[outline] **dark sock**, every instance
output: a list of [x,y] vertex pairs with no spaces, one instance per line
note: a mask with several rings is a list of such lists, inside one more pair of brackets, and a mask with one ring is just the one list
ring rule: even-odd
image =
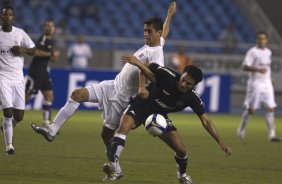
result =
[[122,150],[123,150],[125,143],[125,139],[123,139],[119,137],[114,137],[113,142],[112,140],[109,156],[109,161],[114,162],[115,162],[116,157],[118,157],[118,159],[120,155]]
[[176,154],[174,157],[177,164],[178,171],[180,175],[185,174],[187,169],[188,158],[186,154],[186,156],[181,158],[182,157],[178,157]]

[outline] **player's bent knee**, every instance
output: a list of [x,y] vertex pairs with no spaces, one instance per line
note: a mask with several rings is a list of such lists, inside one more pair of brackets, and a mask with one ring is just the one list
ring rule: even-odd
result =
[[110,129],[106,127],[105,127],[102,129],[101,136],[104,142],[108,142],[112,140],[114,136],[114,130]]
[[127,115],[123,115],[121,118],[121,120],[118,132],[123,134],[126,135],[132,128],[133,130],[135,126],[134,121],[132,117]]
[[187,154],[185,147],[184,147],[182,148],[181,148],[177,150],[176,151],[176,155],[180,157],[185,157]]
[[12,118],[13,116],[13,109],[11,108],[5,108],[7,109],[3,109],[3,113],[4,117],[8,118]]
[[79,102],[84,102],[88,100],[88,93],[87,89],[83,88],[81,89],[76,89],[72,92],[71,97],[74,101]]

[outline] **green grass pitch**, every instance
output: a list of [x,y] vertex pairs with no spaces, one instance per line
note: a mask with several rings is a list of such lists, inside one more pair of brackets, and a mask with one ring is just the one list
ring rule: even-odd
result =
[[[24,122],[14,129],[14,144],[16,151],[14,156],[7,156],[4,151],[3,133],[1,141],[2,149],[0,153],[0,184],[7,184],[99,184],[108,182],[102,182],[103,175],[101,168],[106,160],[104,149],[100,136],[101,124],[100,112],[79,111],[65,124],[54,142],[48,143],[39,135],[34,133],[29,125],[29,121],[41,122],[42,112],[26,111]],[[267,141],[266,127],[263,116],[253,116],[247,128],[246,140],[238,140],[235,131],[240,120],[240,115],[220,115],[216,114],[210,115],[214,122],[223,140],[230,145],[233,151],[233,156],[226,157],[214,140],[206,132],[195,115],[183,113],[179,114],[171,114],[170,116],[181,135],[189,153],[189,159],[188,174],[192,176],[195,184],[282,184],[282,143],[271,143]],[[119,181],[110,183],[133,184],[172,184],[177,183],[176,176],[176,165],[173,156],[173,152],[162,142],[158,138],[154,138],[147,134],[143,126],[136,130],[131,132],[127,138],[126,147],[121,158],[121,162],[124,172],[124,177]],[[278,117],[276,121],[278,134],[282,135],[282,118]]]

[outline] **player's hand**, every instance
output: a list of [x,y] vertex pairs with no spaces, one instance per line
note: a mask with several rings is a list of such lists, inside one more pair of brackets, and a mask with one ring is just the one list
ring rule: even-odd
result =
[[51,59],[54,60],[58,59],[58,58],[60,55],[60,51],[56,50],[57,51],[52,51],[51,55]]
[[176,2],[174,1],[173,0],[168,10],[167,14],[171,16],[172,16],[176,13],[177,9]]
[[265,68],[260,68],[259,67],[258,72],[262,74],[266,73],[267,69]]
[[23,53],[24,53],[24,48],[19,46],[14,46],[11,48],[11,52],[15,55],[19,55]]
[[133,65],[137,65],[139,63],[137,62],[141,62],[133,55],[128,54],[124,55],[121,57],[121,60],[125,63],[129,63]]
[[139,96],[143,99],[147,99],[149,95],[149,91],[145,88],[139,88],[138,93]]
[[230,149],[229,146],[226,145],[222,143],[223,144],[220,144],[221,149],[226,153],[226,156],[230,156],[232,153],[231,147]]

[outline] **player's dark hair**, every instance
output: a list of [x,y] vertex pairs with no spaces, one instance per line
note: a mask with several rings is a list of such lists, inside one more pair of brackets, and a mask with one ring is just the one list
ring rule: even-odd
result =
[[153,27],[156,31],[163,30],[163,22],[161,18],[159,17],[152,17],[144,21],[144,24],[148,25],[152,25]]
[[203,80],[203,74],[201,70],[201,69],[198,68],[198,67],[191,65],[189,65],[184,68],[184,72],[182,73],[186,72],[195,80],[195,84],[193,85],[196,85]]
[[265,35],[268,39],[268,34],[267,33],[263,31],[260,31],[256,33],[256,37],[257,39],[259,35]]
[[14,8],[12,6],[8,5],[6,7],[5,5],[2,9],[1,13],[3,13],[4,10],[8,9],[12,10],[12,11],[14,15]]

